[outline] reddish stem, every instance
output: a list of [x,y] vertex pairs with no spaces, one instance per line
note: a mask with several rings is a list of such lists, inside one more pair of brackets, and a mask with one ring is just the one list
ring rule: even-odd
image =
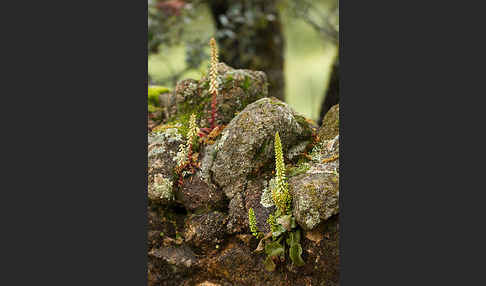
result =
[[210,123],[211,129],[212,131],[215,127],[216,111],[216,103],[217,105],[216,98],[216,94],[214,91],[212,95],[211,110],[211,116]]

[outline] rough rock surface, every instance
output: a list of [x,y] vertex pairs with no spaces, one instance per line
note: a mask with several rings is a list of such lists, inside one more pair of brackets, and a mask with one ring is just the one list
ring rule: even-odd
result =
[[293,201],[293,213],[298,224],[304,229],[309,230],[313,228],[321,222],[326,220],[332,216],[339,213],[339,125],[339,106],[337,105],[330,109],[323,121],[323,124],[319,131],[319,140],[310,154],[311,161],[302,163],[300,167],[306,171],[289,179],[289,186]]
[[257,226],[259,230],[265,233],[270,231],[270,227],[266,221],[269,215],[275,211],[275,207],[265,207],[260,203],[262,192],[265,187],[266,182],[264,178],[259,178],[257,179],[249,179],[244,192],[237,193],[231,200],[229,204],[227,228],[227,232],[231,234],[244,232],[249,233],[248,210],[252,207],[255,214]]
[[184,233],[185,241],[197,247],[200,247],[205,250],[213,248],[221,242],[224,235],[224,227],[226,216],[219,212],[209,212],[204,214],[191,216],[186,222],[185,232]]
[[323,140],[328,140],[332,139],[339,134],[339,104],[337,104],[330,108],[330,109],[326,114],[318,134],[320,139]]
[[150,134],[148,138],[148,195],[150,200],[159,200],[165,202],[169,202],[174,198],[173,181],[173,170],[177,163],[173,159],[177,152],[179,144],[183,142],[181,134],[175,128],[171,128],[158,133]]
[[339,180],[337,175],[325,173],[323,169],[316,169],[291,178],[289,182],[290,189],[293,199],[293,213],[298,224],[305,229],[311,229],[321,222],[326,220],[333,215],[337,214],[339,210]]
[[187,210],[194,211],[198,211],[204,209],[209,209],[214,208],[218,209],[223,207],[223,202],[224,196],[221,190],[217,189],[213,184],[209,183],[202,178],[201,172],[197,172],[194,176],[189,177],[184,183],[182,187],[177,189],[176,194],[176,198],[181,201]]
[[168,246],[169,247],[164,247],[153,249],[149,252],[149,255],[153,256],[160,259],[160,258],[164,259],[167,263],[183,268],[189,268],[196,263],[196,257],[193,251],[189,247],[185,246],[178,247]]
[[211,169],[215,183],[222,187],[227,197],[232,198],[236,193],[244,191],[247,178],[256,168],[272,164],[274,156],[274,133],[279,132],[285,150],[298,143],[309,139],[313,132],[309,124],[303,116],[297,114],[286,104],[276,99],[263,98],[249,105],[234,118],[222,133],[222,137],[217,142],[217,152]]

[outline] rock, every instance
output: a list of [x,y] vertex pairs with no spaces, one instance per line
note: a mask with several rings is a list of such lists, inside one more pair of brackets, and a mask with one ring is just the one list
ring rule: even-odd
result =
[[176,195],[177,199],[181,201],[184,205],[187,210],[193,211],[205,209],[216,208],[223,208],[223,193],[219,190],[213,185],[206,182],[202,177],[201,171],[196,173],[196,174],[185,179],[183,186],[176,191]]
[[165,285],[174,286],[183,285],[184,278],[195,269],[197,268],[197,259],[193,251],[189,247],[185,246],[177,247],[173,246],[151,249],[148,254],[148,285]]
[[316,173],[309,172],[293,177],[289,181],[289,186],[293,201],[293,214],[298,224],[304,229],[309,230],[321,222],[327,219],[333,215],[339,213],[339,180],[337,175],[329,174],[325,173],[322,169],[314,169]]
[[296,113],[286,104],[276,99],[263,98],[249,105],[232,120],[222,133],[222,137],[216,141],[217,149],[211,169],[215,183],[221,187],[228,198],[233,198],[236,193],[244,191],[248,175],[256,168],[274,164],[274,133],[279,132],[284,150],[303,141],[309,140],[312,133],[312,129],[304,117]]
[[[228,124],[235,115],[235,113],[245,108],[248,104],[253,102],[268,95],[267,78],[264,72],[232,68],[223,63],[219,63],[218,68],[218,76],[220,82],[217,99],[217,124]],[[179,122],[187,120],[190,113],[196,113],[200,120],[200,127],[209,127],[208,120],[210,116],[211,106],[211,94],[209,94],[209,77],[204,77],[199,81],[190,79],[179,81],[174,90],[167,100],[169,115],[167,122],[177,121]]]
[[249,232],[248,217],[248,211],[245,206],[244,197],[244,193],[237,193],[229,203],[229,213],[227,225],[227,232],[231,234],[245,232]]
[[339,212],[339,115],[339,104],[330,109],[323,121],[323,124],[319,131],[319,140],[310,153],[311,161],[303,163],[295,169],[302,170],[301,174],[289,178],[289,187],[293,200],[293,213],[297,222],[303,229],[308,230],[312,229],[322,221],[326,220]]
[[148,196],[151,201],[155,201],[165,203],[172,201],[174,197],[174,181],[173,183],[174,170],[176,163],[173,159],[177,153],[179,144],[183,143],[181,135],[176,128],[170,128],[160,132],[150,134],[148,138]]
[[164,247],[156,249],[152,249],[149,253],[149,255],[160,259],[164,259],[168,263],[179,267],[188,268],[196,264],[197,260],[195,255],[193,251],[189,247],[185,246],[178,247],[171,246],[167,247]]
[[[268,216],[275,211],[275,207],[264,207],[261,203],[261,196],[265,187],[266,181],[262,178],[257,179],[253,179],[248,181],[247,187],[245,193],[245,206],[248,211],[251,208],[253,208],[255,214],[256,222],[259,232],[260,231],[267,234],[270,230],[270,226],[267,222]],[[249,221],[246,221],[247,226]],[[230,210],[231,213],[231,207]]]
[[330,108],[330,109],[326,114],[318,134],[320,140],[329,140],[333,138],[339,134],[339,104],[337,104]]
[[257,226],[259,231],[266,233],[270,231],[270,227],[267,222],[268,216],[275,211],[275,207],[264,207],[260,202],[262,193],[265,188],[266,179],[262,178],[248,180],[244,192],[237,193],[229,203],[229,211],[227,228],[227,232],[231,234],[245,232],[249,232],[248,212],[250,208],[253,208],[255,215]]
[[169,225],[165,223],[162,219],[164,213],[158,209],[153,209],[149,207],[147,208],[148,218],[149,229],[148,236],[148,248],[150,249],[154,247],[158,247],[162,244],[162,240],[161,233],[168,233],[167,229],[168,229]]
[[[214,275],[225,279],[234,283],[241,283],[248,282],[249,278],[254,275],[252,272],[255,265],[255,259],[252,255],[251,250],[247,246],[235,243],[231,243],[216,257],[208,263],[208,271]],[[245,283],[245,285],[253,285],[249,284]]]
[[226,216],[219,212],[214,211],[199,215],[193,215],[187,220],[184,233],[185,241],[196,247],[202,248],[204,250],[215,249],[216,245],[221,242],[223,235],[224,237],[225,222]]

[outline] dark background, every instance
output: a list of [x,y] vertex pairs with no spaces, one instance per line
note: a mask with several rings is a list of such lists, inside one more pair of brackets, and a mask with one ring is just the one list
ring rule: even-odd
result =
[[[3,33],[2,130],[2,245],[2,285],[143,285],[146,281],[146,172],[147,16],[146,1],[84,1],[75,3],[18,3],[2,10]],[[341,169],[341,174],[342,285],[483,285],[482,260],[484,252],[482,182],[482,163],[484,158],[483,123],[484,105],[473,101],[484,97],[483,79],[482,9],[461,3],[411,1],[403,2],[380,1],[368,2],[343,2],[340,7]]]

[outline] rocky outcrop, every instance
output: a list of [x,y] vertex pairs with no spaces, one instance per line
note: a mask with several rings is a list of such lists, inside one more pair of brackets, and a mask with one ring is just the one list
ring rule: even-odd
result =
[[[198,127],[208,126],[205,116],[209,109],[205,77],[200,81],[188,80],[179,82],[168,103],[169,120],[149,135],[148,144],[148,217],[149,223],[148,242],[148,285],[339,285],[339,106],[332,107],[319,130],[311,121],[296,113],[286,104],[274,98],[266,98],[266,79],[263,73],[244,70],[235,70],[220,63],[219,72],[222,83],[218,111],[218,123],[227,125],[223,131],[214,137],[212,142],[202,140],[193,148],[197,159],[194,171],[178,177],[175,171],[176,163],[175,158],[181,144],[185,141],[185,126],[188,113],[199,111]],[[260,242],[249,232],[248,211],[251,207],[255,214],[257,228],[263,233],[270,233],[270,227],[266,219],[275,211],[272,201],[271,191],[275,183],[273,172],[275,168],[274,137],[277,130],[281,138],[287,171],[288,185],[292,198],[292,213],[302,234],[300,241],[304,266],[298,267],[290,261],[287,251],[277,262],[275,271],[269,272],[264,268],[265,252],[254,252]]]

